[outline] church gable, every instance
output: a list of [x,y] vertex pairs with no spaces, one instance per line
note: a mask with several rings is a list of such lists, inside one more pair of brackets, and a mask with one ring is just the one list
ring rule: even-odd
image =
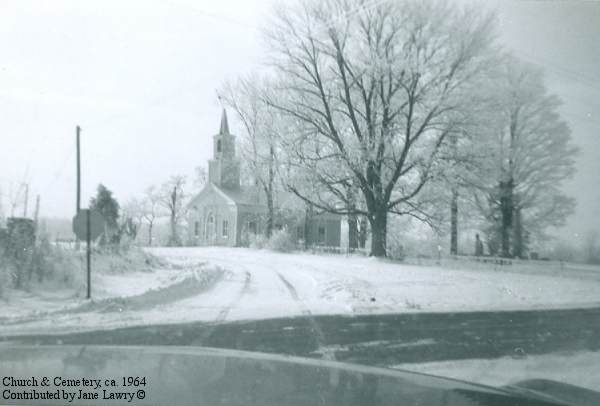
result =
[[225,245],[232,246],[237,244],[237,207],[236,202],[231,199],[216,186],[210,183],[192,200],[189,206],[188,218],[190,243],[194,245]]
[[208,183],[200,193],[191,201],[189,206],[193,210],[199,210],[203,206],[215,205],[219,205],[236,206],[236,202],[224,193],[217,187],[211,183]]

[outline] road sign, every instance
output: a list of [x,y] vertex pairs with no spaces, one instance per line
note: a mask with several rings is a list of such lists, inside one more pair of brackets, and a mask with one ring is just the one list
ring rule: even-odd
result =
[[[76,216],[73,219],[73,230],[76,236],[81,240],[86,241],[88,237],[88,223],[90,230],[89,239],[94,240],[100,236],[104,230],[104,218],[100,213],[94,210],[86,209],[80,209]],[[89,223],[88,222],[88,211],[89,213]]]

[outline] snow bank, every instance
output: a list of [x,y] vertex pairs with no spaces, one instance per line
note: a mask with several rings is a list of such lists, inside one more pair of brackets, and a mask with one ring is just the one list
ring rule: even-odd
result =
[[[0,301],[0,332],[8,332],[16,326],[27,324],[48,325],[48,329],[65,327],[60,325],[53,326],[57,320],[68,320],[67,325],[80,324],[81,314],[96,312],[122,312],[130,309],[137,310],[164,304],[198,294],[204,290],[210,289],[223,275],[224,271],[220,269],[209,269],[197,262],[191,263],[184,269],[138,250],[133,250],[125,254],[110,255],[106,254],[97,255],[93,258],[92,277],[92,301],[84,299],[86,287],[80,283],[75,286],[68,281],[62,284],[56,279],[45,281],[41,284],[33,284],[28,291],[12,289],[6,289]],[[68,270],[80,274],[77,278],[84,280],[85,269],[80,263],[76,270]],[[81,328],[91,323],[84,319]],[[72,251],[72,256],[77,259],[79,254]]]

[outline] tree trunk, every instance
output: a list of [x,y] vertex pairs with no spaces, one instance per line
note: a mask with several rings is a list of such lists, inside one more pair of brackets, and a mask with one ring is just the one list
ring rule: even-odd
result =
[[266,233],[266,237],[269,238],[272,236],[274,224],[274,208],[273,197],[272,193],[268,192],[266,193],[267,201],[267,210]]
[[510,232],[512,227],[513,201],[513,184],[512,179],[506,182],[500,182],[501,197],[500,201],[501,211],[501,255],[504,257],[511,257],[510,246]]
[[268,238],[271,237],[273,231],[275,212],[273,198],[273,186],[275,179],[275,173],[274,169],[275,159],[275,151],[273,146],[271,142],[269,149],[269,158],[268,179],[268,183],[266,188],[268,215],[266,227],[266,234]]
[[356,215],[349,215],[348,218],[348,245],[351,252],[358,248],[359,244],[358,227],[358,219]]
[[514,225],[513,248],[513,256],[518,258],[522,258],[524,253],[523,238],[522,222],[521,217],[521,211],[518,207],[514,211]]
[[371,249],[370,256],[381,257],[385,257],[387,253],[386,247],[387,227],[387,211],[384,209],[379,209],[374,213],[369,218],[371,225],[371,233],[372,237],[371,242]]
[[364,249],[366,245],[367,235],[367,226],[368,222],[366,217],[365,216],[361,216],[359,220],[359,227],[360,227],[358,235],[358,244],[361,249]]
[[173,191],[171,195],[171,204],[170,223],[171,233],[170,240],[168,246],[179,246],[180,244],[178,235],[177,230],[177,211],[176,213],[177,207],[177,198],[178,200],[177,191],[177,187],[174,187]]
[[148,246],[152,246],[152,237],[153,227],[153,223],[149,223],[148,232]]
[[311,230],[310,227],[310,221],[311,223],[313,213],[312,208],[309,204],[308,206],[307,204],[305,212],[304,229],[304,248],[305,250],[309,248],[311,244],[309,242],[309,238]]
[[458,192],[455,187],[452,192],[451,209],[451,222],[450,245],[450,252],[453,256],[458,254]]
[[[358,246],[358,218],[356,214],[349,214],[347,219],[348,225],[348,247],[350,252],[353,252]],[[349,213],[351,213],[356,210],[356,203],[355,194],[352,186],[348,186],[346,191],[347,203],[347,208]]]
[[174,211],[172,214],[171,212],[170,222],[171,236],[169,245],[172,246],[178,246],[178,239],[177,230]]

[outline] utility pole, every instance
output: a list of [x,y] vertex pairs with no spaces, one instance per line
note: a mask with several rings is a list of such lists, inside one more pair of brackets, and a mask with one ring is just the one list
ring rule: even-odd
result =
[[80,130],[81,132],[80,126],[76,125],[76,152],[77,180],[76,208],[77,214],[81,208],[81,172],[80,149]]
[[91,298],[91,213],[89,209],[86,212],[86,254],[87,276],[87,291],[86,298],[89,299]]
[[80,228],[74,226],[74,231],[77,236],[76,245],[76,249],[79,250],[79,239],[86,239],[86,273],[87,285],[86,298],[91,299],[91,251],[92,229],[91,213],[90,209],[81,210],[81,160],[80,137],[81,129],[79,125],[76,126],[76,168],[77,172],[76,199],[76,215],[74,219],[74,224],[82,214],[86,218],[81,219],[85,232],[81,232]]
[[[81,176],[80,153],[80,128],[77,124],[76,129],[76,189],[76,214],[80,213],[81,205],[80,207],[81,201]],[[80,246],[79,238],[76,238],[75,248],[79,252]]]

